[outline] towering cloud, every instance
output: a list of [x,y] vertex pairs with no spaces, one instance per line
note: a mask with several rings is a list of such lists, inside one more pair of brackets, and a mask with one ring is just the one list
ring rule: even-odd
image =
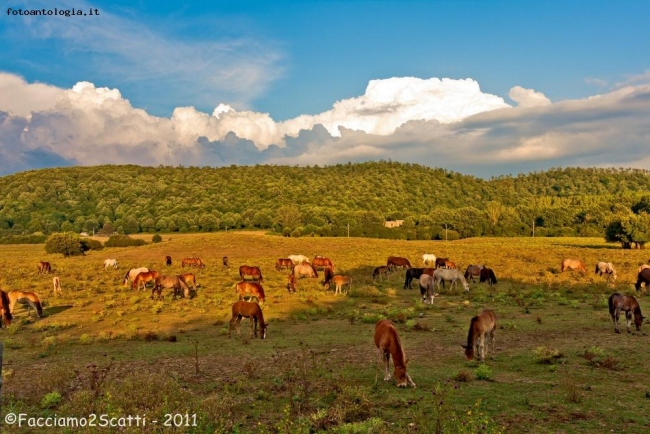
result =
[[133,106],[118,91],[82,81],[68,90],[37,83],[30,84],[15,75],[0,73],[0,173],[54,165],[80,164],[207,165],[272,163],[283,164],[325,164],[383,158],[445,167],[482,175],[544,168],[553,165],[638,165],[647,163],[647,119],[650,114],[650,85],[629,86],[582,100],[552,102],[540,92],[515,86],[508,96],[519,104],[512,108],[499,97],[483,93],[474,80],[399,78],[370,81],[364,95],[336,102],[331,110],[315,115],[306,115],[276,123],[269,114],[250,111],[237,111],[225,104],[218,105],[210,115],[189,107],[177,107],[170,118],[157,117]]

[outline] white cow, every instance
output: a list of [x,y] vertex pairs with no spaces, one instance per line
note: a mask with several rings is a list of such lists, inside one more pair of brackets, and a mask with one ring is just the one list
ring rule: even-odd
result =
[[111,267],[114,269],[116,269],[118,268],[118,264],[116,259],[106,259],[104,262],[104,268],[107,269]]

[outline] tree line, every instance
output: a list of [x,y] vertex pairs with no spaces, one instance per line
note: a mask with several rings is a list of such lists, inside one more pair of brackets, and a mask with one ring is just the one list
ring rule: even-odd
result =
[[[206,232],[236,229],[263,229],[289,236],[355,236],[409,239],[453,239],[478,236],[531,236],[534,230],[535,236],[604,236],[625,246],[642,245],[648,238],[648,214],[650,210],[650,171],[636,169],[556,168],[540,172],[482,179],[442,169],[388,161],[323,166],[276,166],[184,167],[145,167],[130,165],[42,169],[0,177],[0,237],[61,232],[98,232],[126,234],[145,232]],[[403,220],[401,227],[386,228],[384,221]]]

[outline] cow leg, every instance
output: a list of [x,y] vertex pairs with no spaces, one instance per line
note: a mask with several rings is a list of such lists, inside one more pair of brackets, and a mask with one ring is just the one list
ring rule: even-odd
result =
[[620,309],[618,308],[616,308],[612,316],[613,321],[615,326],[615,331],[616,333],[620,333],[619,327],[619,323]]
[[626,318],[627,332],[629,333],[631,332],[630,327],[631,327],[632,315],[632,311],[627,311],[625,312]]

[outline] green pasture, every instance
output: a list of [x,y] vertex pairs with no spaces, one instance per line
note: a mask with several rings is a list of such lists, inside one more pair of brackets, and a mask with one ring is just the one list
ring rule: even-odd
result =
[[[161,243],[129,248],[108,248],[72,258],[46,254],[43,245],[0,245],[0,287],[4,290],[36,291],[45,302],[45,319],[28,318],[26,310],[18,306],[12,326],[0,331],[4,347],[2,414],[25,413],[32,417],[107,415],[114,417],[146,415],[147,426],[121,428],[87,427],[74,432],[306,433],[328,431],[344,433],[607,432],[646,432],[650,430],[649,323],[638,332],[615,334],[607,309],[607,297],[615,291],[633,295],[638,267],[650,258],[645,250],[624,250],[595,238],[478,238],[455,241],[404,241],[357,238],[285,238],[257,232],[232,232],[210,234],[164,235]],[[371,281],[373,267],[385,264],[387,256],[405,256],[417,267],[424,252],[448,257],[461,267],[480,262],[494,269],[499,282],[495,287],[470,282],[470,292],[441,290],[432,307],[421,302],[416,280],[411,290],[403,290],[404,271],[398,271],[385,280]],[[251,339],[248,320],[242,320],[241,336],[226,337],[240,264],[260,266],[267,300],[263,312],[270,325],[266,340]],[[196,298],[173,300],[168,291],[163,301],[150,301],[151,290],[135,292],[121,284],[127,269],[145,265],[164,274],[180,274],[183,257],[200,256],[207,268],[195,271],[199,285]],[[275,260],[292,254],[323,255],[333,260],[337,272],[353,278],[350,294],[341,297],[323,289],[318,279],[300,279],[295,295],[285,290],[287,271],[275,271]],[[398,328],[416,388],[398,389],[393,381],[385,383],[373,341],[374,322],[389,317]],[[495,356],[482,363],[466,360],[463,350],[471,317],[484,308],[494,309],[498,318]],[[593,273],[596,261],[614,262],[619,278],[613,285]],[[561,261],[567,257],[584,260],[589,273],[560,272]],[[46,429],[3,425],[2,432],[73,432],[68,428]],[[42,260],[52,262],[52,275],[38,275],[37,263]],[[650,314],[646,288],[637,297],[646,316]],[[61,277],[62,297],[52,294],[52,276]],[[120,269],[103,270],[103,260],[117,258]],[[173,257],[172,267],[164,266],[165,254]],[[222,256],[229,256],[230,268],[222,267]]]

